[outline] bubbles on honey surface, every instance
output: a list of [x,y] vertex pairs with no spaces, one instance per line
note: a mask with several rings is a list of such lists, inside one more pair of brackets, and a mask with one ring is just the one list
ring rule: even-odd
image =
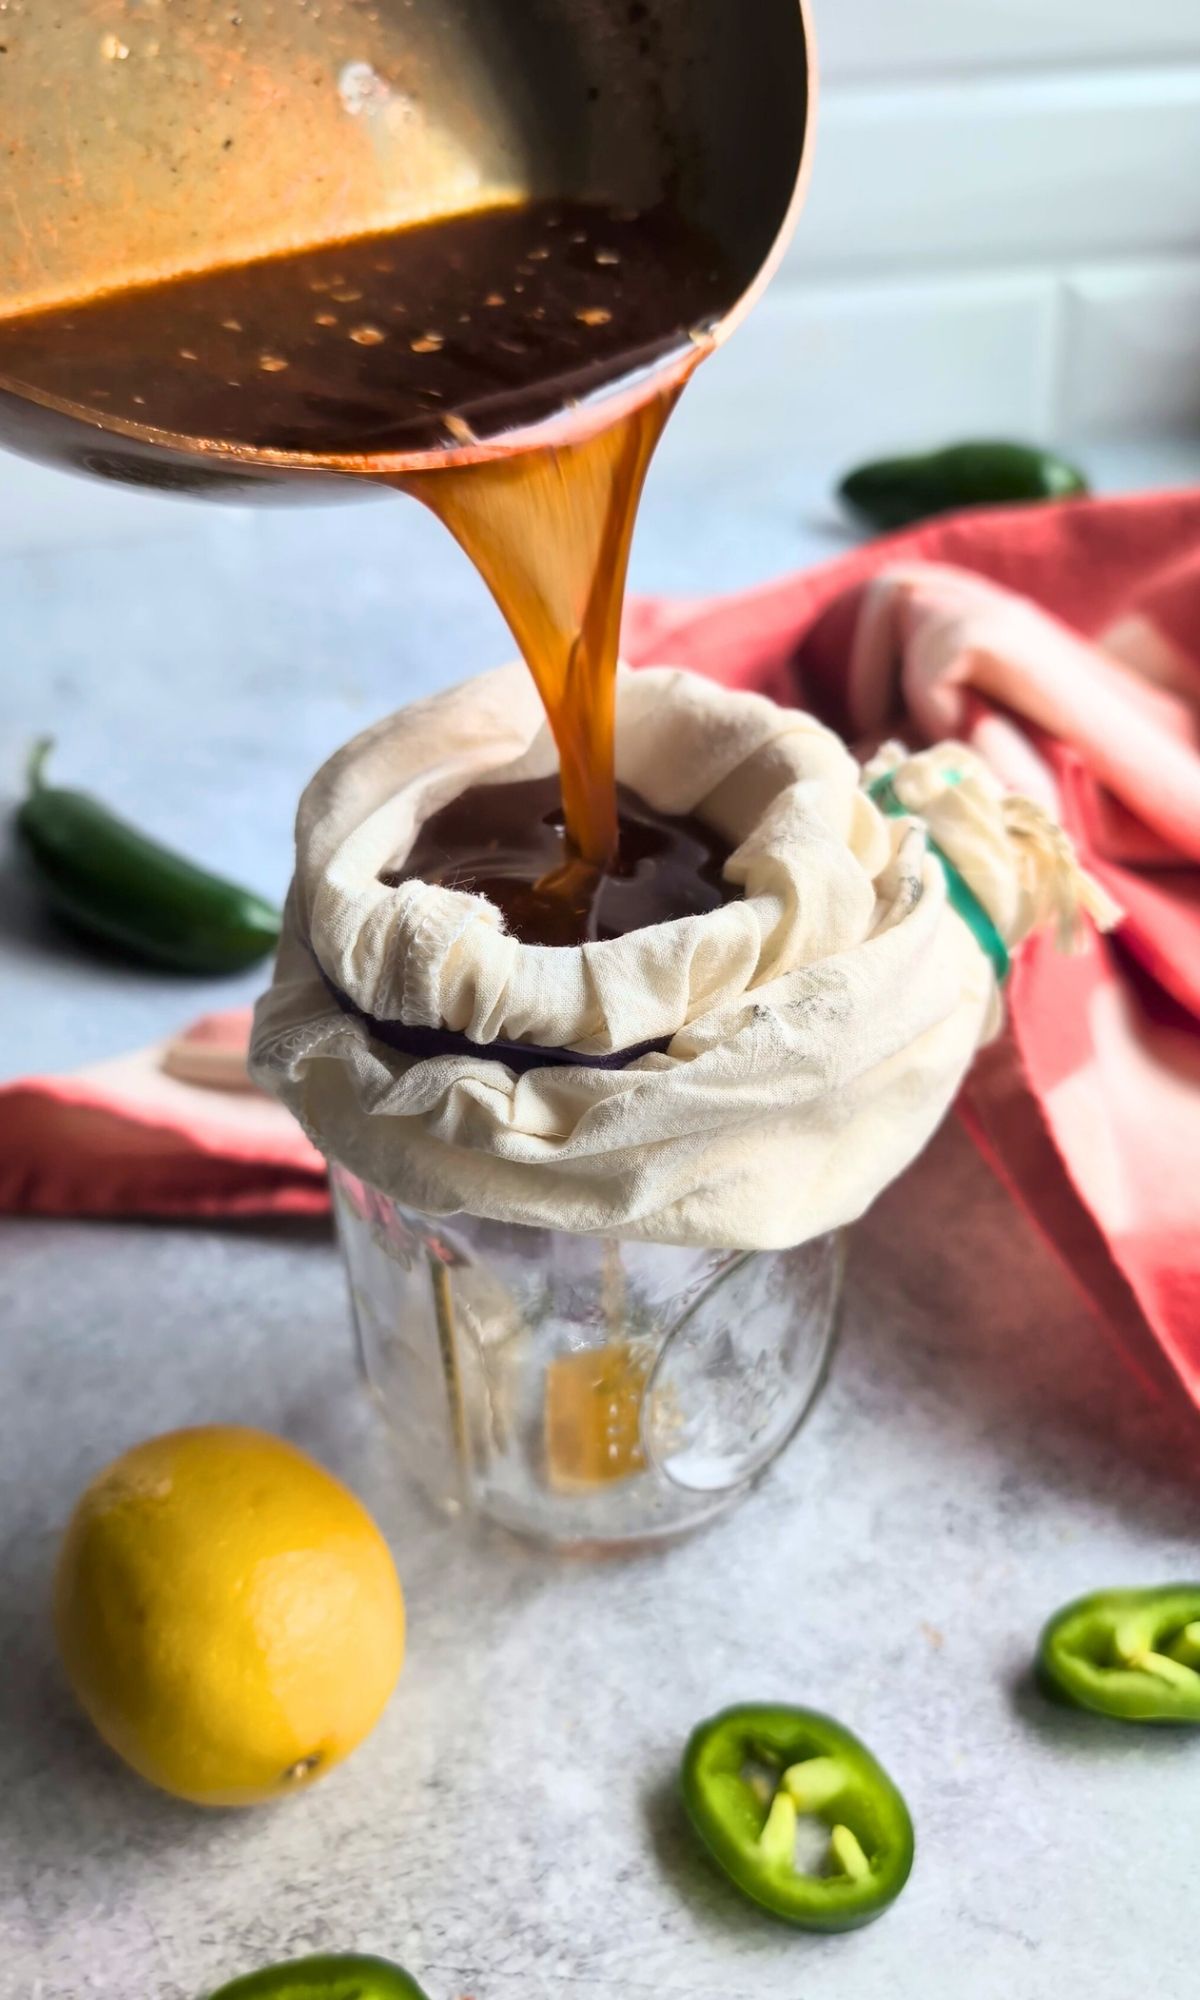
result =
[[[535,423],[643,357],[653,367],[664,314],[673,320],[667,338],[684,345],[688,325],[708,335],[711,248],[687,261],[651,217],[643,233],[617,225],[606,207],[560,206],[549,215],[536,203],[453,220],[444,233],[411,228],[311,246],[291,257],[180,280],[144,303],[140,292],[96,307],[97,347],[79,355],[83,335],[57,319],[37,365],[85,402],[93,380],[130,411],[132,389],[143,390],[157,423],[161,405],[173,419],[162,428],[284,450],[352,448],[361,429],[371,450],[440,448],[467,458],[478,439],[501,434],[517,416]],[[448,419],[461,413],[474,435],[460,434]],[[145,47],[136,37],[137,69]]]
[[123,61],[129,58],[130,48],[116,34],[109,32],[102,37],[100,45],[100,52],[103,58],[108,61]]

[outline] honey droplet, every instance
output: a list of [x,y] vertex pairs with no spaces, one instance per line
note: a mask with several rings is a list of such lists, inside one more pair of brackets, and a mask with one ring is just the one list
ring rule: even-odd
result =
[[575,317],[578,322],[589,327],[598,327],[610,324],[612,317],[611,311],[602,307],[581,308],[576,312]]
[[422,354],[439,352],[444,344],[443,336],[436,333],[429,333],[413,340],[410,344],[412,352]]
[[286,370],[289,364],[285,358],[271,354],[264,354],[259,357],[258,367],[264,372],[274,373]]
[[374,346],[383,343],[387,336],[381,329],[373,325],[365,324],[352,329],[350,333],[350,339],[361,346]]

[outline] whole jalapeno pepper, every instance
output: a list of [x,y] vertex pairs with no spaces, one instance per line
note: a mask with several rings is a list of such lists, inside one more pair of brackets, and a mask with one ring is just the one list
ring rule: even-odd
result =
[[306,1957],[260,1970],[223,1985],[210,2000],[427,2000],[421,1989],[406,1971],[382,1958],[354,1954],[333,1954]]
[[259,962],[278,943],[280,913],[258,896],[199,867],[142,834],[85,793],[47,784],[43,770],[52,745],[45,739],[34,746],[28,765],[28,793],[16,816],[17,833],[49,902],[72,926],[149,963],[199,975],[231,974]]
[[874,461],[855,469],[841,481],[837,493],[849,512],[874,530],[898,530],[930,517],[963,508],[1057,500],[1088,494],[1088,482],[1078,468],[1053,453],[1036,447],[1005,441],[968,441],[928,453]]
[[1049,1693],[1074,1705],[1122,1721],[1200,1725],[1200,1584],[1180,1584],[1141,1589],[1113,1590],[1082,1597],[1056,1612],[1042,1632],[1037,1655],[1038,1674]]
[[814,1711],[786,1706],[750,1705],[728,1709],[697,1726],[688,1743],[682,1765],[683,1797],[692,1824],[719,1864],[744,1894],[779,1918],[804,1929],[832,1932],[856,1928],[878,1917],[902,1891],[913,1863],[914,1837],[910,1815],[896,1786],[864,1745],[840,1723]]

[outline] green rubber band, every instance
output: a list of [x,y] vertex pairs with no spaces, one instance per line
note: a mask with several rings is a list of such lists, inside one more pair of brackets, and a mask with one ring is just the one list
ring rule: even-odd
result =
[[[960,872],[926,829],[928,848],[939,862],[945,875],[948,901],[959,917],[965,922],[991,963],[999,984],[1004,984],[1010,972],[1011,962],[1009,951],[995,924]],[[900,801],[894,786],[894,774],[888,773],[872,782],[867,795],[886,816],[919,818]]]

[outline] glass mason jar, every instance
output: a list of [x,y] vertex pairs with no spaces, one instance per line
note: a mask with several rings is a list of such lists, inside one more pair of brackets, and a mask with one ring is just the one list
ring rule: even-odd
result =
[[755,1253],[669,1246],[498,1223],[464,1214],[444,1220],[409,1211],[331,1162],[331,1182],[363,1368],[399,1443],[404,1466],[444,1510],[476,1512],[543,1544],[582,1551],[637,1545],[687,1532],[729,1507],[782,1451],[814,1400],[828,1364],[840,1297],[843,1259],[840,1236],[825,1236],[791,1250]]

